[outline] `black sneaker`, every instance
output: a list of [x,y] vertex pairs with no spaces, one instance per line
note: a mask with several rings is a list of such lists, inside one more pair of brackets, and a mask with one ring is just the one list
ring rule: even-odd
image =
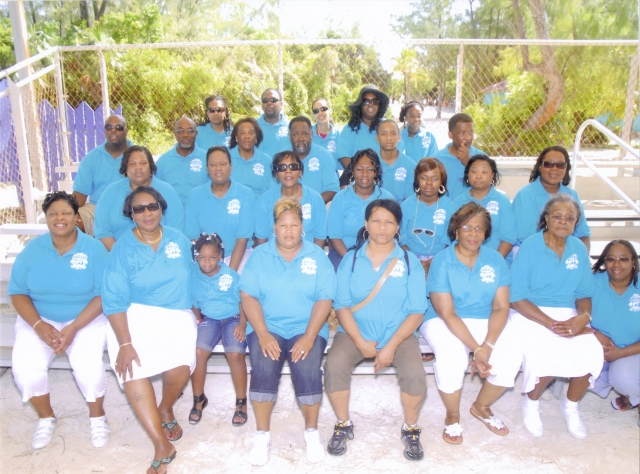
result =
[[414,461],[422,460],[424,456],[424,451],[420,442],[420,438],[421,428],[411,428],[405,429],[403,424],[401,431],[401,439],[405,447],[404,452],[404,457],[409,460]]
[[340,456],[347,452],[347,448],[346,443],[347,439],[354,440],[354,424],[336,423],[334,428],[334,432],[328,444],[327,450],[329,454],[336,456]]

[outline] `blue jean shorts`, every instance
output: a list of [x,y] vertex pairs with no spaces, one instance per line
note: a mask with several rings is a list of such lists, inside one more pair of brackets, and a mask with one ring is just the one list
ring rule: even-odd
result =
[[246,339],[242,342],[238,341],[234,335],[234,331],[240,320],[239,314],[222,320],[211,319],[203,314],[202,320],[198,325],[197,342],[196,347],[209,352],[213,351],[213,348],[222,341],[224,347],[225,353],[245,353],[247,346]]

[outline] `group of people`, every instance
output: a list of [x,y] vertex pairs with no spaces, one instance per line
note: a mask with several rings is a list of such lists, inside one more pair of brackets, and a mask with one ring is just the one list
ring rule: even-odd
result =
[[[613,408],[626,411],[640,404],[640,296],[637,253],[629,241],[612,241],[592,267],[589,256],[589,230],[578,196],[567,186],[571,168],[567,151],[558,145],[544,149],[537,160],[528,183],[511,202],[498,188],[500,174],[495,161],[473,146],[473,120],[460,113],[449,119],[450,143],[438,151],[434,136],[422,126],[422,104],[410,101],[401,110],[402,131],[394,120],[385,120],[389,98],[373,86],[365,86],[351,106],[351,121],[339,132],[331,122],[329,102],[320,98],[311,105],[316,124],[303,116],[286,121],[280,91],[268,88],[261,97],[264,114],[257,120],[247,117],[233,123],[223,96],[206,98],[207,121],[199,126],[185,116],[175,123],[176,146],[155,161],[148,148],[128,143],[125,119],[111,115],[105,123],[106,143],[90,152],[80,164],[72,194],[50,192],[42,206],[50,232],[29,242],[15,260],[8,292],[18,313],[13,361],[15,383],[40,417],[31,443],[35,450],[50,444],[57,422],[50,403],[47,370],[55,354],[67,351],[75,378],[89,406],[92,445],[105,446],[111,433],[103,407],[106,382],[101,358],[106,343],[112,369],[155,448],[149,473],[166,472],[183,431],[171,408],[191,377],[194,400],[188,423],[199,424],[209,402],[204,391],[207,361],[214,347],[222,341],[236,394],[233,426],[247,423],[247,388],[257,427],[249,459],[256,466],[268,462],[271,416],[285,359],[289,364],[296,398],[303,415],[307,461],[324,460],[325,452],[317,427],[320,404],[326,391],[337,420],[325,451],[343,456],[356,433],[349,413],[350,383],[354,368],[365,359],[373,359],[376,372],[391,365],[396,369],[404,418],[399,432],[407,460],[424,459],[418,420],[428,387],[416,333],[422,334],[435,354],[434,375],[446,412],[442,437],[450,445],[463,442],[459,410],[465,372],[472,352],[471,370],[486,379],[470,412],[492,432],[503,437],[510,431],[490,409],[522,367],[523,425],[536,437],[543,435],[538,399],[555,376],[571,378],[560,410],[571,436],[586,437],[577,404],[589,387],[603,397],[613,388],[621,395],[613,400]],[[161,375],[163,386],[159,405],[149,377]],[[327,320],[333,309],[340,325],[331,340]],[[245,355],[248,348],[252,368],[249,384]]]

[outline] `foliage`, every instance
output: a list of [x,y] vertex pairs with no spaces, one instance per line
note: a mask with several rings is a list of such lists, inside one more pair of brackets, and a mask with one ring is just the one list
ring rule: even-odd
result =
[[14,47],[11,30],[11,25],[8,18],[0,17],[0,69],[5,69],[16,63],[15,61]]

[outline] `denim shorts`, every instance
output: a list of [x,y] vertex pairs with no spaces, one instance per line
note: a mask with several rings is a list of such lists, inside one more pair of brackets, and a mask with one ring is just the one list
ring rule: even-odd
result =
[[234,331],[240,321],[240,316],[236,315],[225,319],[219,320],[212,319],[202,314],[202,320],[198,325],[197,340],[196,347],[211,352],[216,345],[222,340],[223,345],[226,353],[245,353],[247,345],[246,340],[242,342],[238,341],[234,335]]
[[317,336],[311,349],[304,360],[299,360],[296,364],[291,361],[291,349],[302,334],[286,339],[272,332],[269,333],[277,340],[281,350],[279,359],[274,361],[269,357],[264,357],[256,333],[254,331],[246,337],[250,349],[251,371],[249,394],[252,401],[261,402],[276,402],[278,387],[285,358],[288,360],[295,392],[298,403],[306,405],[313,405],[322,401],[323,393],[321,363],[327,343],[323,337]]

